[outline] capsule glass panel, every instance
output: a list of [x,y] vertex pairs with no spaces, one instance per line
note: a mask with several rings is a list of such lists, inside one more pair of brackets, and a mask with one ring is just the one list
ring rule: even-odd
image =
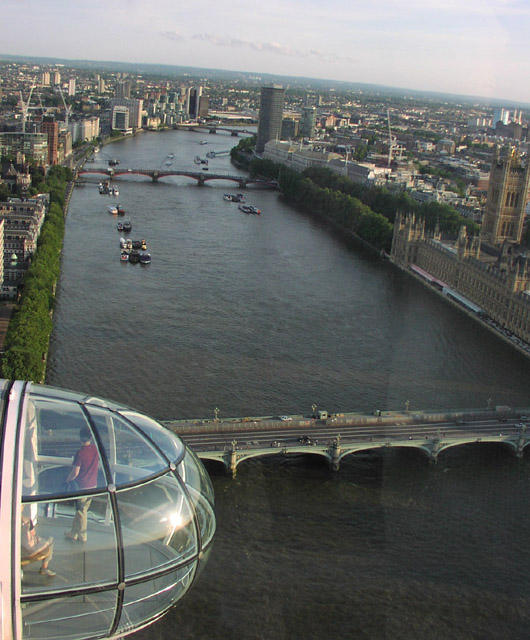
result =
[[177,480],[170,473],[151,481],[130,489],[119,491],[117,495],[118,508],[125,554],[125,576],[129,577],[172,564],[180,564],[188,560],[198,553],[198,543],[193,511],[186,496]]
[[[92,430],[79,404],[58,399],[46,399],[34,395],[28,398],[24,447],[23,482],[22,492],[25,497],[64,493],[76,493],[80,488],[77,483],[66,483],[74,458],[82,446],[80,434],[85,431],[93,442]],[[101,460],[98,453],[95,481],[90,488],[103,488],[107,485]]]
[[91,406],[89,410],[91,418],[97,430],[100,441],[109,464],[113,483],[117,486],[134,482],[154,475],[169,467],[169,463],[148,440],[143,434],[135,429],[118,414]]
[[157,617],[175,603],[185,594],[192,584],[196,565],[190,564],[166,575],[132,586],[128,586],[125,590],[124,605],[118,631],[123,633],[137,626],[141,622]]
[[172,433],[150,418],[137,412],[127,411],[120,411],[120,414],[130,420],[163,451],[164,455],[168,457],[169,461],[176,463],[184,454],[185,448],[182,442],[178,439],[173,437]]
[[69,597],[59,596],[48,600],[24,603],[22,611],[23,637],[29,640],[83,640],[87,638],[99,638],[109,635],[115,615],[117,602],[117,590],[112,591],[100,591]]
[[[57,591],[90,585],[107,585],[118,584],[118,570],[117,541],[114,520],[108,494],[91,496],[83,496],[75,499],[23,504],[21,512],[21,564],[22,570],[21,589],[23,595]],[[83,528],[83,538],[71,532]]]
[[177,472],[185,483],[193,487],[207,498],[213,505],[214,499],[214,493],[211,481],[202,463],[193,451],[188,448],[185,456],[182,462],[177,468]]

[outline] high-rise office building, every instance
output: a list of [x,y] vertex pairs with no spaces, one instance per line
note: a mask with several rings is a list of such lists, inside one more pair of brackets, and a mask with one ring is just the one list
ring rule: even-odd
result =
[[281,137],[282,140],[289,140],[293,139],[297,137],[299,133],[299,121],[292,118],[286,118],[282,120]]
[[131,93],[131,81],[123,78],[118,78],[115,89],[115,94],[116,98],[121,99],[130,99]]
[[314,136],[316,121],[316,111],[315,107],[309,106],[304,106],[302,110],[299,129],[299,135],[306,138],[313,138]]
[[115,99],[110,100],[111,111],[116,106],[128,107],[129,113],[129,121],[128,126],[135,130],[141,128],[142,124],[143,99]]
[[528,193],[530,181],[530,161],[524,162],[515,148],[502,155],[497,148],[492,164],[487,200],[481,233],[482,240],[490,245],[501,246],[505,241],[509,242],[520,243],[522,234],[525,210],[528,198]]
[[59,126],[57,122],[52,119],[45,119],[41,124],[41,132],[47,134],[48,138],[48,165],[54,165],[58,164],[58,144]]
[[200,101],[202,94],[203,86],[197,87],[192,87],[188,90],[188,94],[187,98],[188,102],[188,115],[190,120],[198,119],[199,115],[199,111]]
[[261,88],[261,96],[256,148],[256,153],[263,153],[266,142],[271,140],[280,139],[281,135],[285,93],[285,89],[280,85],[273,85]]
[[209,111],[209,100],[208,96],[204,95],[201,95],[199,99],[198,117],[201,118],[207,118]]
[[129,129],[129,109],[125,106],[115,105],[112,109],[112,129],[114,130],[125,131]]

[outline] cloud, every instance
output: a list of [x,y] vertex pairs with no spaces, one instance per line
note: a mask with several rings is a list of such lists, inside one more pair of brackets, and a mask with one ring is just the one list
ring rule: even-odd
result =
[[165,32],[159,32],[161,36],[173,41],[178,42],[184,41],[185,39],[182,35],[175,31],[167,31]]
[[244,39],[221,36],[217,36],[212,34],[196,34],[191,37],[197,40],[205,41],[216,46],[239,48],[248,48],[260,52],[269,52],[284,56],[296,58],[303,58],[315,57],[327,62],[336,62],[340,60],[344,61],[353,62],[351,58],[338,56],[334,54],[327,53],[314,49],[307,51],[303,51],[275,42],[260,42],[244,40]]

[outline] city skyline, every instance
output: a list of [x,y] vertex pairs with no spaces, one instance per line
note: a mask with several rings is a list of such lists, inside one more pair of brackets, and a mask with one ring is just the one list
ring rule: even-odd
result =
[[34,0],[1,0],[3,15],[9,22],[0,53],[12,55],[175,65],[375,84],[419,90],[485,97],[530,103],[530,89],[522,82],[530,52],[526,36],[530,15],[530,6],[519,0],[471,0],[460,6],[455,0],[422,2],[415,0],[389,1],[381,8],[355,1],[331,0],[324,12],[320,3],[291,0],[269,4],[266,11],[258,15],[238,0],[221,5],[207,0],[200,5],[200,10],[178,6],[168,0],[157,2],[157,12],[140,0],[116,0],[111,4],[96,0],[87,5],[79,5],[61,0],[49,0],[46,4]]

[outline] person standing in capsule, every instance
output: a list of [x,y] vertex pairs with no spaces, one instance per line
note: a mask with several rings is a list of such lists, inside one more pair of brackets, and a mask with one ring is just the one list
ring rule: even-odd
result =
[[[74,457],[71,470],[66,480],[67,484],[76,481],[78,489],[83,490],[93,488],[97,486],[97,479],[99,458],[96,445],[92,441],[92,435],[88,427],[82,427],[79,434],[81,446]],[[75,502],[76,512],[72,524],[71,529],[65,532],[65,537],[74,541],[87,542],[87,515],[93,497],[79,497]]]

